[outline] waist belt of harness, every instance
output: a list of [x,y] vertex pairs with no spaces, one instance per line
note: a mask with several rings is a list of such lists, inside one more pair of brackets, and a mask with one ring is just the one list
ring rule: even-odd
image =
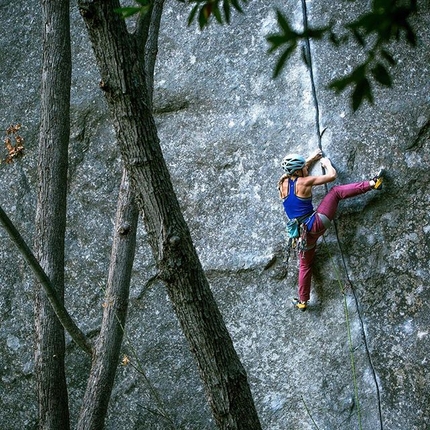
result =
[[298,223],[301,224],[305,222],[303,221],[307,221],[315,212],[311,212],[303,216],[299,217],[296,218]]

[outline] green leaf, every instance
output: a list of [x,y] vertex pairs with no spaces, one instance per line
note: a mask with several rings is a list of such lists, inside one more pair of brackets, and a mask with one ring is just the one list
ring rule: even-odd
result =
[[[231,11],[232,7],[242,14],[243,11],[240,3],[247,4],[249,0],[177,0],[189,4],[195,3],[195,6],[193,7],[188,19],[188,26],[197,18],[201,30],[209,25],[211,15],[213,15],[219,24],[230,23],[231,17]],[[143,1],[153,1],[151,0],[140,0]],[[220,5],[222,2],[222,9]]]
[[188,20],[188,26],[190,26],[193,21],[194,20],[199,7],[199,6],[197,3],[193,8],[191,12],[190,13]]
[[390,7],[390,4],[391,0],[373,0],[372,8],[375,13],[380,13],[380,14],[384,13],[386,9]]
[[125,7],[121,8],[118,8],[114,10],[114,12],[121,15],[124,19],[132,16],[141,12],[143,8],[141,7]]
[[142,6],[151,6],[152,1],[150,0],[135,0],[136,2]]
[[208,23],[208,18],[210,17],[210,13],[211,11],[207,6],[207,4],[200,8],[198,19],[200,29],[203,29]]
[[[243,10],[240,5],[238,0],[231,0],[231,3],[236,10],[241,13],[243,13]],[[246,3],[246,0],[243,2]]]
[[223,24],[223,20],[217,1],[217,3],[214,4],[212,8],[212,14],[214,15],[216,19],[219,24]]
[[223,8],[226,22],[228,25],[230,22],[231,12],[230,1],[228,0],[224,0],[223,4]]

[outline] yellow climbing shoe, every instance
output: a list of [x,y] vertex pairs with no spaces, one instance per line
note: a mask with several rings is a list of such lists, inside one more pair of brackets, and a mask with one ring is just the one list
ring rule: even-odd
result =
[[374,183],[375,183],[372,188],[376,190],[381,190],[384,179],[383,174],[384,173],[382,169],[373,179]]
[[307,303],[308,302],[304,301],[303,302],[296,298],[295,297],[292,301],[292,304],[298,309],[302,311],[305,311],[307,308]]

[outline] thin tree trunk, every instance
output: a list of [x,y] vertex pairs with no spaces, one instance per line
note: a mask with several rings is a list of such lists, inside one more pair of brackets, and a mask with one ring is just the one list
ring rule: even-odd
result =
[[136,39],[127,32],[125,24],[113,11],[121,5],[115,0],[88,2],[80,0],[79,5],[92,42],[102,79],[101,86],[105,93],[113,120],[118,142],[124,163],[129,175],[139,209],[143,213],[150,244],[160,272],[160,278],[165,281],[172,304],[199,368],[213,414],[218,426],[223,429],[249,429],[256,430],[261,428],[252,398],[245,371],[238,357],[222,317],[217,306],[191,239],[190,233],[179,206],[161,150],[146,85],[144,68],[138,60],[139,50]]
[[[35,254],[41,266],[56,288],[56,292],[62,303],[64,294],[64,241],[66,218],[66,198],[67,180],[71,67],[69,16],[69,0],[42,0],[43,44],[43,55],[41,107],[41,121],[39,141],[38,182],[39,186],[37,196],[35,250]],[[35,311],[36,340],[35,367],[39,404],[39,428],[48,430],[69,429],[68,397],[64,365],[65,345],[64,331],[40,285],[36,285]]]
[[67,331],[71,337],[81,349],[91,356],[92,352],[92,345],[88,339],[75,323],[64,306],[64,301],[58,297],[57,290],[41,266],[33,253],[17,229],[2,208],[0,206],[0,221],[9,235],[12,242],[14,243],[18,250],[29,265],[40,284],[44,289],[45,294],[49,301],[54,311],[62,325]]
[[118,201],[114,240],[112,248],[107,290],[105,295],[104,310],[101,330],[97,340],[91,369],[77,427],[78,430],[94,430],[103,428],[105,418],[117,368],[128,306],[129,288],[135,251],[136,235],[138,216],[137,207],[134,203],[125,169],[124,171]]

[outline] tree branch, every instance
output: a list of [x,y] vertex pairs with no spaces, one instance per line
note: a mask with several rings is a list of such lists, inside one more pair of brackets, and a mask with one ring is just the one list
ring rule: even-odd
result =
[[47,297],[52,307],[60,322],[78,346],[82,348],[87,354],[91,355],[93,350],[92,346],[87,338],[74,322],[62,303],[59,299],[57,294],[49,278],[46,274],[27,244],[3,209],[0,206],[0,220],[10,237],[12,241],[31,268],[36,277],[43,287]]
[[159,31],[160,27],[162,13],[165,0],[154,0],[151,16],[150,28],[148,34],[145,45],[145,68],[148,93],[148,97],[152,104],[154,84],[154,74],[155,66],[158,50]]

